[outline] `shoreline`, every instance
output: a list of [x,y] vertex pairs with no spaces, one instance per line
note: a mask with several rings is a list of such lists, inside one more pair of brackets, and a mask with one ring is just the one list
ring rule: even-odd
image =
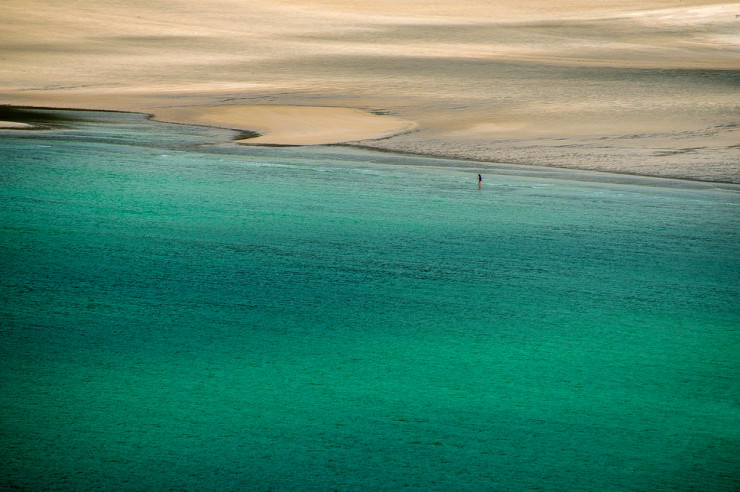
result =
[[[678,181],[696,184],[728,186],[731,191],[740,191],[740,181],[732,181],[701,179],[677,175],[661,175],[624,171],[605,170],[593,167],[563,166],[489,159],[479,159],[472,157],[451,156],[432,152],[419,152],[374,146],[362,142],[385,140],[401,135],[412,133],[414,129],[404,131],[395,134],[353,141],[342,141],[325,143],[305,144],[271,143],[245,143],[252,139],[262,137],[261,133],[249,129],[213,124],[182,121],[171,121],[157,118],[155,113],[142,111],[131,111],[112,109],[102,109],[2,104],[0,109],[18,110],[61,111],[139,115],[150,121],[154,121],[168,124],[220,129],[238,133],[230,141],[233,145],[257,148],[264,147],[284,148],[305,147],[347,148],[361,151],[426,159],[453,161],[491,166],[505,166],[513,168],[539,170],[543,172],[550,170],[601,174],[618,177],[667,181]],[[53,124],[30,124],[23,122],[1,121],[0,130],[23,131],[54,130]],[[3,127],[2,123],[26,126],[9,126]],[[73,117],[65,121],[74,121]]]
[[[740,39],[737,34],[740,3],[720,0],[648,0],[611,0],[595,4],[586,0],[569,0],[564,3],[466,0],[460,4],[430,7],[425,1],[365,3],[319,0],[308,7],[296,0],[244,3],[228,0],[215,9],[194,0],[183,0],[175,5],[115,5],[83,0],[71,6],[47,2],[30,13],[23,2],[12,0],[0,6],[8,27],[1,35],[5,67],[0,79],[1,104],[36,107],[93,109],[147,114],[151,120],[232,129],[240,134],[235,145],[355,145],[411,155],[424,155],[480,162],[501,162],[716,182],[740,183],[740,110],[736,90],[740,77]],[[1,114],[0,121],[16,121]]]
[[740,182],[713,180],[705,180],[680,176],[643,174],[626,171],[612,171],[595,168],[575,167],[569,167],[507,161],[499,161],[460,157],[448,156],[439,154],[423,153],[417,153],[412,151],[396,150],[351,143],[328,144],[327,147],[348,148],[371,152],[415,158],[465,162],[466,163],[487,165],[487,167],[498,166],[505,166],[514,169],[530,169],[540,171],[544,173],[548,171],[560,171],[576,173],[601,174],[615,177],[669,181],[677,181],[696,184],[709,185],[725,185],[740,193]]

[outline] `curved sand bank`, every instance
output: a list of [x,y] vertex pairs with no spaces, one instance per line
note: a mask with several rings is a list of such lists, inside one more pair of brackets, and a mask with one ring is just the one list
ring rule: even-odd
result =
[[390,116],[374,114],[357,109],[341,107],[294,106],[280,105],[236,105],[234,106],[209,106],[178,108],[169,108],[156,111],[154,119],[162,121],[205,125],[257,132],[260,136],[237,140],[237,143],[259,145],[312,145],[342,143],[361,140],[369,140],[387,137],[408,131],[416,127],[414,122]]
[[0,121],[0,129],[35,129],[39,127],[26,123],[10,121]]

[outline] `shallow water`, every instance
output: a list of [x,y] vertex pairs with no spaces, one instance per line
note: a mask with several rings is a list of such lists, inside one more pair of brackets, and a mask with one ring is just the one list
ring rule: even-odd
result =
[[[49,132],[4,132],[0,141],[0,298],[0,385],[0,447],[3,451],[2,488],[90,490],[95,489],[503,489],[514,490],[679,489],[730,490],[740,488],[740,323],[739,292],[740,196],[735,188],[670,181],[496,166],[471,168],[469,163],[420,159],[334,148],[250,149],[206,144],[225,135],[215,131],[147,122],[138,116],[110,115]],[[478,191],[475,176],[483,168],[484,186]]]

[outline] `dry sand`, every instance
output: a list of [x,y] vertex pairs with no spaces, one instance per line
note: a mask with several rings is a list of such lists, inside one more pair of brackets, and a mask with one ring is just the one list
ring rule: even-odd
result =
[[425,0],[354,2],[335,0],[311,1],[178,0],[164,3],[144,1],[82,0],[71,3],[52,0],[7,0],[0,3],[0,104],[141,111],[169,121],[192,122],[261,132],[254,143],[301,144],[356,141],[365,146],[436,155],[740,182],[740,4],[702,0],[516,1],[463,0],[454,3]]
[[182,122],[238,129],[247,129],[261,134],[256,137],[238,140],[239,143],[265,145],[307,145],[330,144],[385,137],[409,131],[415,127],[415,123],[390,116],[378,115],[350,108],[267,105],[200,106],[191,108],[170,108],[158,110],[154,116],[159,121]]

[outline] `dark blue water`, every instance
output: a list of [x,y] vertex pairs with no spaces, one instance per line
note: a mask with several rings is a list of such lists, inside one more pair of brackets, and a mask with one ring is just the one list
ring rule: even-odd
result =
[[[0,450],[0,489],[346,490],[373,489],[460,490],[737,490],[740,486],[740,198],[736,188],[667,181],[472,165],[329,148],[236,150],[226,146],[204,146],[216,133],[111,116],[49,132],[5,132],[0,139]],[[475,185],[483,168],[483,190]]]

